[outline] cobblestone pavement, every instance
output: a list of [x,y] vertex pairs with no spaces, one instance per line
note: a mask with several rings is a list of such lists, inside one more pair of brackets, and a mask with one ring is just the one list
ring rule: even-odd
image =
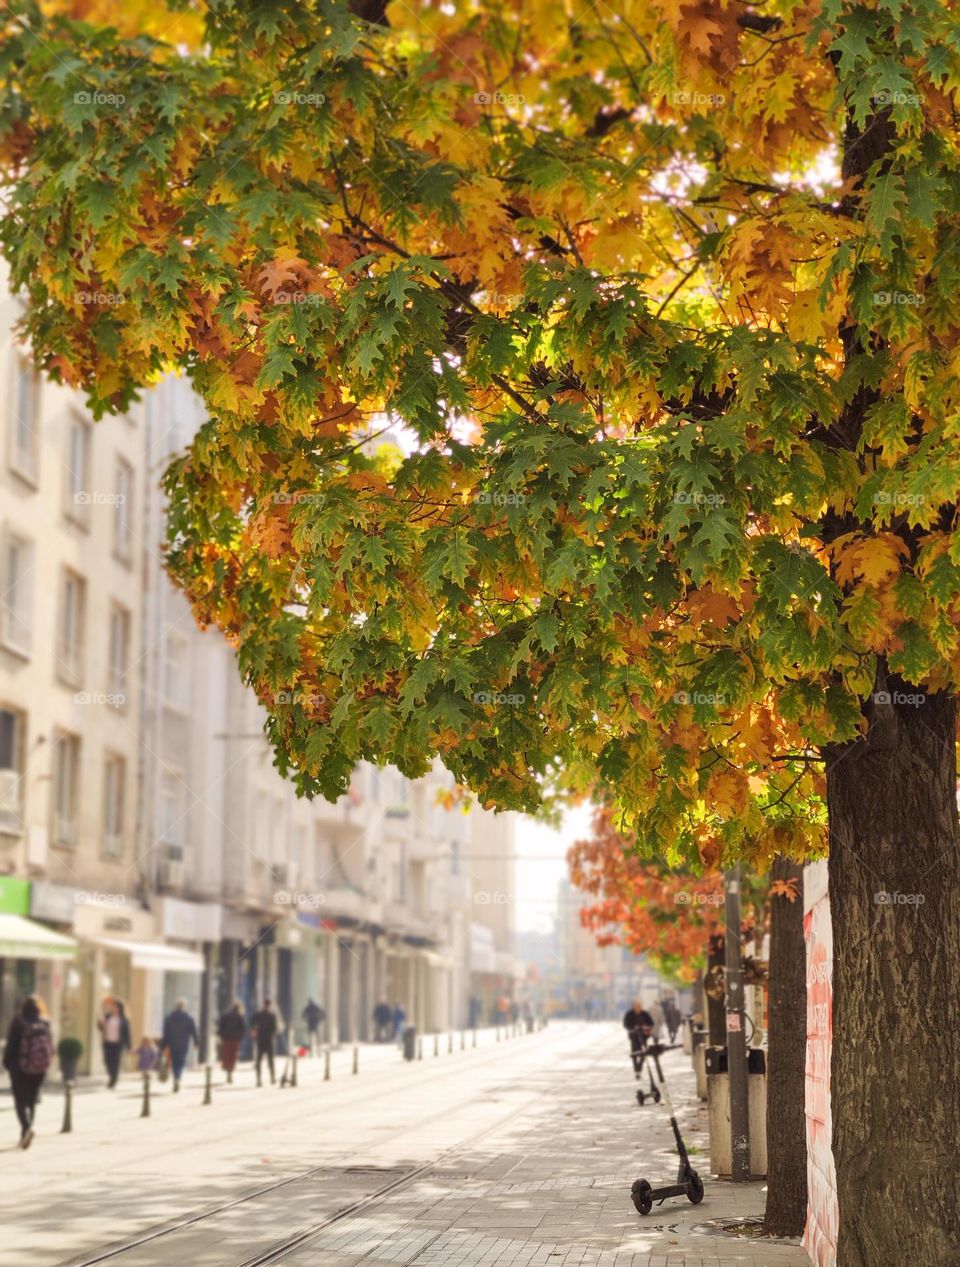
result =
[[[215,1085],[212,1105],[202,1105],[201,1076],[194,1072],[178,1096],[160,1088],[149,1119],[139,1119],[140,1092],[134,1079],[124,1079],[116,1093],[89,1089],[76,1096],[73,1134],[57,1135],[63,1103],[53,1088],[41,1107],[37,1141],[27,1154],[13,1148],[0,1152],[0,1267],[81,1264],[112,1246],[111,1267],[238,1267],[263,1260],[299,1267],[732,1267],[807,1267],[807,1256],[797,1245],[740,1240],[693,1231],[711,1219],[758,1215],[763,1206],[762,1186],[713,1182],[707,1173],[705,1111],[695,1099],[690,1061],[681,1051],[668,1054],[665,1068],[680,1109],[683,1131],[707,1187],[700,1207],[672,1199],[642,1219],[628,1196],[634,1178],[671,1182],[675,1165],[670,1128],[660,1107],[637,1105],[622,1030],[611,1024],[554,1023],[543,1031],[497,1043],[493,1032],[481,1033],[476,1047],[426,1039],[423,1060],[406,1064],[393,1048],[361,1049],[359,1076],[350,1074],[350,1052],[334,1052],[332,1080],[323,1081],[323,1060],[303,1061],[297,1089],[255,1088],[248,1068],[231,1087]],[[14,1136],[7,1098],[0,1110],[0,1130]]]

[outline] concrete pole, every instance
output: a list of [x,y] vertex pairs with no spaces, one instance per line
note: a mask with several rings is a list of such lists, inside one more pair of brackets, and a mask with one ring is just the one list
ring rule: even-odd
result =
[[742,971],[740,871],[739,865],[724,873],[725,911],[726,1000],[725,1005],[730,1096],[732,1177],[733,1182],[747,1182],[750,1177],[750,1153],[747,1060],[744,1019],[744,993]]

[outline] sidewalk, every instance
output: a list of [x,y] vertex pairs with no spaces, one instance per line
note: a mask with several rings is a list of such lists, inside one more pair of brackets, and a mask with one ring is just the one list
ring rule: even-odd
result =
[[654,1185],[676,1181],[675,1143],[665,1113],[656,1106],[637,1107],[622,1035],[609,1032],[602,1049],[569,1059],[549,1077],[552,1092],[445,1166],[377,1204],[376,1209],[335,1228],[282,1260],[294,1267],[356,1267],[403,1263],[423,1267],[774,1267],[810,1267],[807,1255],[798,1244],[703,1234],[694,1230],[714,1218],[763,1217],[764,1184],[735,1185],[709,1178],[705,1110],[696,1099],[690,1059],[678,1051],[664,1057],[664,1070],[676,1101],[682,1133],[707,1190],[698,1208],[683,1200],[668,1200],[645,1218],[636,1214],[629,1197],[633,1179],[646,1176]]
[[[275,1259],[293,1267],[678,1267],[810,1267],[801,1247],[697,1233],[709,1219],[759,1215],[763,1205],[761,1186],[718,1183],[707,1175],[706,1113],[696,1100],[689,1060],[679,1051],[666,1056],[666,1073],[680,1109],[683,1133],[707,1188],[700,1207],[672,1199],[643,1219],[633,1208],[629,1190],[635,1177],[671,1181],[675,1173],[672,1133],[660,1107],[636,1105],[634,1079],[619,1026],[565,1022],[497,1044],[493,1032],[480,1033],[477,1049],[424,1042],[424,1060],[406,1063],[394,1048],[360,1048],[360,1074],[351,1075],[352,1051],[334,1052],[332,1081],[323,1081],[323,1059],[303,1060],[296,1088],[256,1087],[248,1066],[232,1086],[215,1085],[212,1106],[202,1106],[202,1074],[193,1071],[178,1096],[161,1087],[149,1119],[140,1119],[138,1084],[129,1079],[115,1091],[89,1090],[76,1097],[74,1134],[58,1135],[62,1097],[47,1094],[38,1120],[38,1139],[27,1153],[0,1143],[0,1267],[47,1267],[81,1261],[112,1245],[111,1267],[236,1267],[304,1232],[310,1235]],[[146,1235],[154,1239],[124,1250],[118,1243]],[[2,1114],[0,1124],[14,1142],[12,1115]]]

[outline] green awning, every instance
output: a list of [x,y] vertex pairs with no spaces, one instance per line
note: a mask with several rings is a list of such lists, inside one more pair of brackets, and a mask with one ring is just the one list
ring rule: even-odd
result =
[[28,959],[66,960],[74,958],[77,947],[75,940],[52,930],[37,922],[18,915],[0,914],[0,957]]

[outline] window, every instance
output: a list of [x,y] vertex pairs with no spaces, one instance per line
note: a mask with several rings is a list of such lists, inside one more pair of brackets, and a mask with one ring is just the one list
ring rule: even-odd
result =
[[21,713],[5,707],[0,709],[0,831],[7,833],[19,833],[23,830],[22,817],[22,767],[25,720]]
[[119,458],[117,464],[115,481],[114,504],[114,554],[122,561],[128,563],[132,560],[133,546],[133,535],[132,531],[133,513],[132,501],[134,482],[134,474],[132,466],[125,459]]
[[34,484],[38,481],[40,451],[39,410],[40,377],[26,357],[16,356],[14,362],[15,384],[9,398],[11,403],[9,460],[11,468],[19,475]]
[[68,426],[66,464],[67,481],[65,510],[68,517],[84,528],[89,522],[89,509],[92,500],[90,486],[91,429],[89,423],[78,414],[72,414]]
[[103,854],[114,859],[123,855],[123,838],[126,762],[122,757],[114,754],[107,754],[104,766],[103,841]]
[[4,552],[2,618],[2,637],[6,646],[23,654],[29,654],[31,643],[34,547],[31,543],[11,533],[6,539]]
[[53,799],[53,844],[71,848],[76,844],[78,812],[80,765],[80,739],[76,736],[61,731],[54,740]]
[[109,630],[108,690],[112,698],[109,702],[119,709],[125,706],[131,632],[131,617],[129,611],[114,602],[111,607]]
[[160,838],[163,843],[182,847],[185,842],[185,807],[184,784],[179,776],[171,772],[165,772],[162,777],[160,795]]
[[189,682],[187,648],[186,640],[180,633],[168,631],[164,644],[163,679],[163,692],[166,702],[183,709],[189,699]]
[[63,574],[57,648],[57,668],[60,677],[71,685],[78,685],[82,676],[85,612],[86,602],[86,584],[83,578],[66,569]]

